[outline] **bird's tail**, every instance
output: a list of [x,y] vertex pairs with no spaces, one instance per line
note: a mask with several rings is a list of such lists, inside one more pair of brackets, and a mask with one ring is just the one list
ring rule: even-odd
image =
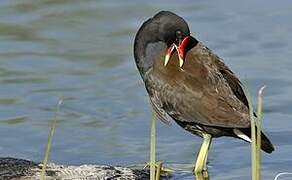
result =
[[[262,131],[261,134],[261,149],[267,153],[272,153],[274,151],[274,147],[270,140],[267,137]],[[240,129],[235,129],[234,132],[237,136],[238,137],[246,141],[251,142],[251,128],[244,128]],[[241,133],[243,134],[240,134]]]
[[263,132],[261,132],[261,140],[262,138],[261,143],[261,149],[267,153],[272,153],[274,151],[274,147],[270,140],[269,140]]

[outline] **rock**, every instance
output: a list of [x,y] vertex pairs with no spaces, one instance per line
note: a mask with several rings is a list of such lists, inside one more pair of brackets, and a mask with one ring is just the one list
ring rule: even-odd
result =
[[[144,180],[149,179],[149,175],[146,171],[139,169],[123,167],[118,166],[96,165],[67,166],[61,165],[57,165],[53,163],[48,163],[46,171],[46,179],[56,179],[92,180],[96,179],[101,180]],[[12,158],[9,157],[5,158],[0,158],[0,179],[19,179],[23,180],[34,179],[40,179],[42,164],[27,160]]]

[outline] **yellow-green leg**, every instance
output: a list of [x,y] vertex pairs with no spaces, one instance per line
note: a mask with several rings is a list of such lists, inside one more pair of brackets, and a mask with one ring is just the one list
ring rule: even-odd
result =
[[212,138],[211,135],[207,134],[203,134],[203,142],[201,146],[200,150],[198,154],[194,169],[194,173],[196,176],[200,176],[204,175],[204,171],[205,171],[207,176],[207,161],[208,153]]

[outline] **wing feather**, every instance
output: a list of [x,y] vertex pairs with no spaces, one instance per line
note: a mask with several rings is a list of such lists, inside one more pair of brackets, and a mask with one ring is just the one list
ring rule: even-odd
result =
[[172,57],[167,67],[165,67],[161,64],[155,65],[153,69],[148,75],[145,82],[153,106],[160,118],[167,122],[170,120],[163,114],[167,114],[177,121],[190,122],[211,126],[223,127],[242,128],[249,127],[250,125],[248,114],[247,100],[241,87],[239,79],[234,75],[232,71],[227,68],[221,59],[200,43],[196,47],[190,50],[187,54],[183,71],[176,66],[178,65],[173,62],[177,62],[178,58],[176,52]]

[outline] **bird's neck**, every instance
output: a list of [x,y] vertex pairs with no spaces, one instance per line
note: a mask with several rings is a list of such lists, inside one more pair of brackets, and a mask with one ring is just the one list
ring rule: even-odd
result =
[[161,41],[157,42],[151,42],[143,41],[139,40],[141,41],[135,41],[134,52],[135,59],[137,67],[139,70],[142,77],[143,79],[145,74],[145,73],[151,69],[153,67],[154,63],[155,60],[159,60],[158,58],[161,53],[165,51],[166,45],[166,44]]

